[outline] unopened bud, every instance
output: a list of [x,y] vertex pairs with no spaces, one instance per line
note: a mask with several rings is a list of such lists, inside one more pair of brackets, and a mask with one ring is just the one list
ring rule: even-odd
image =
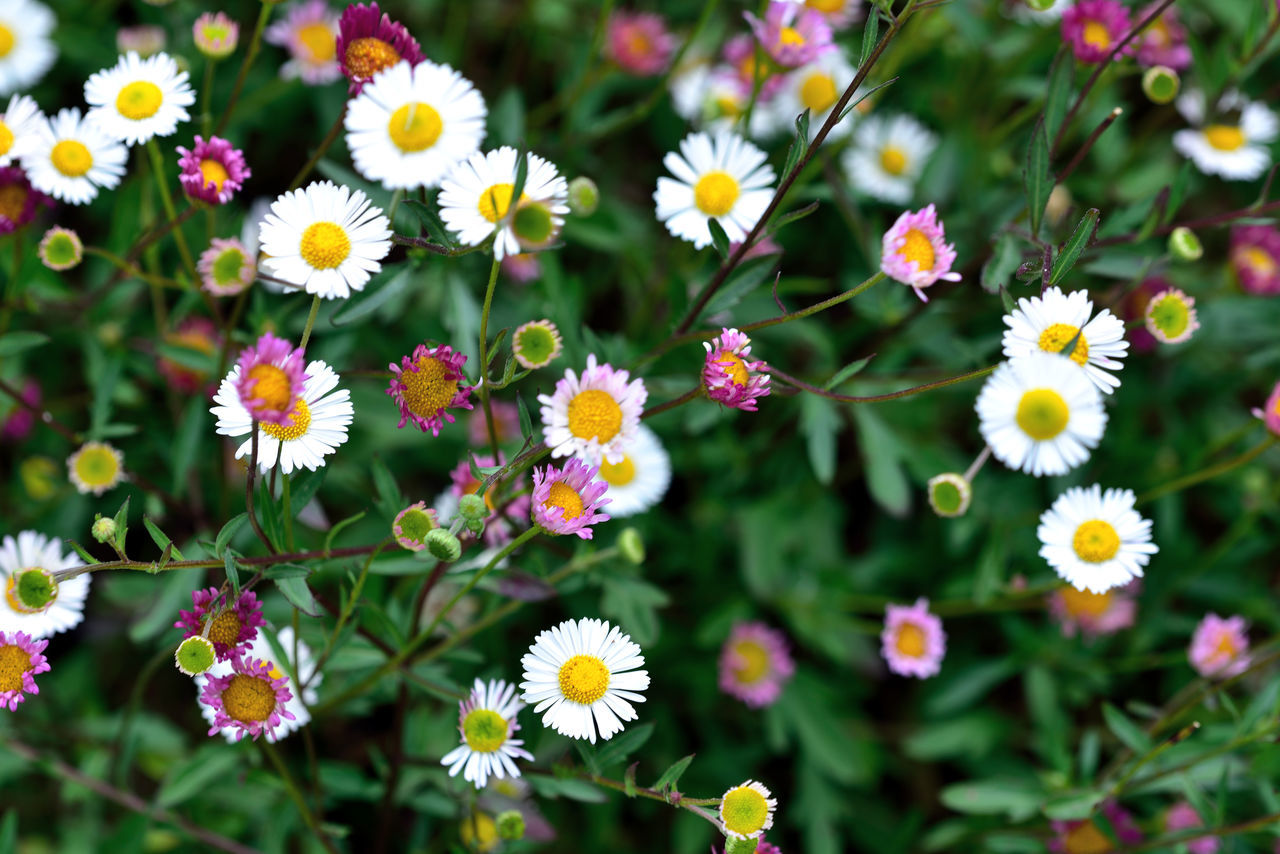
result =
[[620,553],[625,559],[634,564],[642,564],[645,558],[645,547],[639,531],[633,527],[628,527],[622,531],[618,538],[617,545]]
[[500,839],[511,841],[523,839],[525,832],[525,822],[522,814],[517,810],[510,810],[500,813],[496,818],[497,833]]
[[91,532],[94,539],[99,542],[105,544],[114,541],[116,534],[116,525],[113,518],[103,517],[99,514],[92,525]]
[[481,496],[474,494],[466,494],[459,499],[458,511],[461,516],[468,521],[483,520],[488,514],[488,509],[485,501]]
[[1149,100],[1156,104],[1167,104],[1174,100],[1180,90],[1180,78],[1176,71],[1168,67],[1158,65],[1147,69],[1142,78],[1142,89]]
[[1176,259],[1186,262],[1192,262],[1200,259],[1204,253],[1203,246],[1195,233],[1188,228],[1180,226],[1174,229],[1169,237],[1168,246],[1170,252]]
[[216,651],[213,643],[203,636],[193,636],[185,639],[180,643],[175,653],[175,665],[184,675],[193,676],[201,674],[210,669],[216,660]]
[[426,540],[427,548],[432,556],[441,561],[450,562],[458,560],[461,555],[461,544],[455,535],[442,528],[436,528],[427,533]]
[[578,176],[568,184],[568,204],[572,213],[578,216],[589,216],[595,212],[599,203],[599,191],[597,185],[589,178],[585,176]]

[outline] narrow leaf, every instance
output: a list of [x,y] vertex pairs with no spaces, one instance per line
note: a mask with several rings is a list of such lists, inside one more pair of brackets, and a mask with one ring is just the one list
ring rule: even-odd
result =
[[1149,737],[1122,711],[1110,703],[1103,703],[1103,716],[1109,730],[1115,735],[1117,739],[1132,751],[1139,754],[1147,752],[1152,746]]
[[215,541],[215,554],[220,557],[223,555],[224,551],[241,526],[245,524],[248,518],[247,513],[242,512],[226,522],[218,534]]
[[864,65],[876,45],[880,21],[879,9],[869,8],[867,15],[867,19],[864,29],[859,61],[858,66]]
[[533,435],[533,430],[531,416],[527,405],[518,391],[516,393],[516,401],[522,438],[526,440],[532,439]]
[[710,218],[707,223],[709,228],[713,244],[717,252],[723,260],[727,260],[730,254],[730,242],[722,226],[716,218]]
[[1054,261],[1049,280],[1050,285],[1056,285],[1061,281],[1076,263],[1096,234],[1100,213],[1098,209],[1092,208],[1086,212]]
[[317,617],[321,615],[319,607],[305,580],[297,576],[284,578],[274,578],[273,582],[289,602],[301,612],[312,617]]
[[654,784],[652,788],[659,790],[674,788],[697,754],[691,754],[686,756],[669,766]]
[[0,336],[0,357],[7,357],[42,345],[49,340],[48,336],[42,333],[31,331],[16,331]]
[[[162,549],[173,546],[170,538],[166,535],[148,518],[144,516],[143,523],[156,545]],[[184,559],[180,551],[175,547],[173,550],[173,556],[180,561]]]
[[1043,121],[1037,123],[1028,146],[1024,178],[1032,235],[1038,236],[1043,215],[1054,184],[1050,173],[1049,150],[1049,142]]
[[1066,112],[1067,102],[1070,97],[1075,70],[1074,54],[1069,50],[1061,49],[1053,64],[1048,81],[1044,117],[1045,128],[1049,137],[1056,137]]

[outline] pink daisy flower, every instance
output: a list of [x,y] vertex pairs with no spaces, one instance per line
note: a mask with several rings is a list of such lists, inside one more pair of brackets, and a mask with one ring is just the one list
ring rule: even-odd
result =
[[1160,342],[1166,344],[1182,343],[1190,339],[1200,325],[1195,307],[1195,299],[1176,288],[1168,288],[1152,296],[1148,303],[1144,318],[1144,324],[1147,332]]
[[881,635],[883,655],[891,671],[900,675],[922,678],[932,677],[938,673],[945,653],[946,639],[940,618],[928,612],[928,600],[922,597],[912,606],[887,605],[885,626]]
[[414,66],[425,60],[419,44],[402,24],[391,19],[389,15],[382,13],[376,1],[366,5],[361,3],[348,6],[341,16],[336,44],[336,51],[342,72],[350,82],[349,95],[356,95],[378,72],[394,66],[403,60]]
[[1252,413],[1255,417],[1262,418],[1268,430],[1274,434],[1280,437],[1280,383],[1278,383],[1266,401],[1264,409],[1254,409]]
[[246,348],[238,358],[239,375],[237,391],[241,402],[254,420],[285,426],[293,426],[292,414],[298,399],[303,394],[305,379],[304,370],[305,358],[302,350],[293,348],[290,343],[268,332],[261,336],[255,346]]
[[292,699],[288,680],[271,662],[252,658],[244,659],[238,650],[231,655],[232,673],[222,676],[207,676],[199,700],[214,710],[214,719],[207,735],[217,735],[225,728],[234,728],[237,742],[247,733],[256,740],[261,734],[274,735],[274,727],[281,725],[282,719],[297,720],[285,705]]
[[1048,596],[1048,608],[1055,621],[1059,623],[1063,636],[1074,637],[1078,631],[1088,638],[1115,633],[1134,624],[1136,613],[1136,594],[1139,588],[1139,581],[1135,580],[1123,587],[1115,588],[1100,594],[1078,589],[1067,583]]
[[902,213],[883,237],[881,269],[887,276],[912,287],[923,302],[929,301],[922,291],[939,280],[960,281],[961,275],[950,270],[957,256],[953,244],[945,244],[945,227],[938,219],[934,204],[918,211]]
[[257,267],[254,259],[243,244],[237,239],[213,238],[209,248],[202,252],[197,263],[197,271],[201,276],[203,289],[217,296],[228,296],[238,294],[253,283],[257,275]]
[[524,284],[538,279],[541,275],[541,264],[537,253],[533,252],[506,254],[501,261],[501,269],[504,275],[518,283]]
[[[1108,852],[1114,850],[1113,843],[1099,828],[1091,818],[1075,821],[1051,821],[1051,827],[1057,838],[1049,841],[1049,849],[1056,854],[1086,854],[1090,852]],[[1142,834],[1130,814],[1113,802],[1104,802],[1101,808],[1115,832],[1118,839],[1124,846],[1142,841]]]
[[259,600],[253,591],[244,591],[234,603],[226,604],[227,598],[215,587],[192,592],[193,610],[180,610],[180,620],[174,623],[174,627],[184,629],[184,638],[204,635],[206,622],[212,620],[206,638],[213,643],[220,660],[227,660],[242,645],[250,643],[257,637],[258,629],[266,625]]
[[[1138,36],[1137,60],[1143,67],[1164,66],[1179,72],[1191,66],[1192,54],[1187,42],[1187,32],[1179,20],[1176,6],[1170,6]],[[1152,2],[1137,14],[1137,20],[1145,19],[1157,4]]]
[[762,708],[773,704],[795,672],[784,633],[757,622],[735,624],[721,651],[719,662],[719,686],[723,692],[739,699],[752,708]]
[[1242,288],[1248,293],[1270,296],[1280,294],[1280,229],[1267,225],[1236,226],[1231,233],[1230,256],[1233,268]]
[[[1165,829],[1170,832],[1201,828],[1204,824],[1203,820],[1193,806],[1188,801],[1180,801],[1169,808],[1166,812],[1164,817]],[[1185,843],[1189,854],[1216,854],[1220,847],[1220,839],[1215,836],[1208,836]]]
[[468,357],[445,345],[429,348],[424,344],[419,344],[410,356],[404,356],[399,366],[393,363],[388,366],[395,374],[386,393],[393,396],[401,412],[398,428],[403,428],[410,419],[423,433],[429,430],[437,437],[445,422],[452,423],[456,420],[448,410],[452,408],[473,409],[468,398],[473,387],[465,385],[462,367]]
[[[532,499],[529,495],[518,495],[507,502],[501,508],[494,506],[492,489],[483,496],[489,513],[485,520],[484,542],[489,546],[503,545],[511,540],[516,532],[511,520],[528,518]],[[465,459],[457,464],[449,475],[452,482],[448,492],[456,499],[476,493],[482,485],[471,473],[469,461]],[[480,455],[475,457],[476,466],[482,469],[504,464],[505,460],[500,456],[497,462],[491,455]],[[524,478],[522,476],[510,485],[518,493],[523,488]]]
[[[493,416],[496,436],[499,444],[520,440],[521,436],[518,407],[514,404],[503,401],[490,400],[490,409]],[[488,429],[483,409],[474,409],[468,414],[466,424],[469,444],[476,447],[486,447],[489,443]]]
[[16,711],[17,705],[25,701],[25,694],[35,695],[39,693],[34,677],[51,669],[43,653],[49,640],[33,640],[31,636],[23,632],[0,632],[0,707],[6,707],[11,711]]
[[744,12],[744,16],[762,47],[777,64],[786,68],[794,68],[810,63],[823,53],[835,49],[829,24],[821,13],[793,3],[775,1],[770,3],[763,21],[750,13]]
[[0,166],[0,234],[7,234],[25,226],[34,220],[41,208],[52,208],[54,204],[53,199],[33,187],[22,169],[16,166]]
[[193,200],[201,200],[214,205],[224,204],[230,200],[252,173],[245,161],[242,151],[233,147],[227,140],[212,135],[207,141],[197,134],[193,150],[178,145],[177,150],[181,156],[178,162],[181,169],[179,180],[186,194]]
[[1247,624],[1244,617],[1238,615],[1223,619],[1209,612],[1196,627],[1188,652],[1190,665],[1203,677],[1224,678],[1234,676],[1246,670],[1250,663],[1248,654],[1249,642],[1246,632]]
[[609,55],[623,71],[636,76],[652,76],[662,73],[669,63],[676,46],[675,40],[668,30],[664,19],[659,15],[651,13],[632,13],[616,10],[610,17],[607,30],[607,49]]
[[756,399],[770,394],[769,375],[758,372],[764,369],[765,362],[758,360],[747,361],[751,350],[749,337],[734,328],[722,328],[722,333],[710,342],[704,342],[706,354],[702,375],[703,386],[711,399],[731,407],[753,412],[757,409]]
[[599,466],[588,466],[576,458],[569,460],[562,469],[550,465],[534,471],[534,487],[531,504],[533,521],[547,533],[557,535],[575,534],[582,539],[593,539],[592,525],[609,520],[610,516],[598,510],[611,500],[602,497],[608,488],[607,482],[594,480]]
[[[25,438],[30,432],[34,425],[35,415],[29,408],[15,404],[0,425],[0,440],[16,442]],[[39,406],[42,400],[42,394],[40,385],[35,379],[27,378],[23,383],[21,394],[22,400],[30,406]]]
[[292,58],[281,67],[280,75],[285,79],[301,78],[308,85],[319,85],[331,82],[341,76],[342,71],[337,60],[336,43],[339,30],[339,17],[327,7],[325,0],[305,0],[290,6],[285,18],[271,25],[265,32],[265,38],[269,43],[288,49]]
[[[1062,37],[1071,47],[1077,59],[1086,63],[1100,63],[1108,57],[1118,41],[1129,33],[1131,25],[1128,9],[1116,0],[1081,0],[1063,13],[1061,28]],[[1131,41],[1122,53],[1130,53],[1134,49]]]
[[[176,329],[166,333],[163,340],[165,344],[200,353],[215,359],[220,349],[222,340],[217,326],[207,318],[192,316],[184,320]],[[193,368],[162,355],[157,359],[157,368],[174,391],[182,395],[201,393],[211,397],[215,387],[208,372]]]

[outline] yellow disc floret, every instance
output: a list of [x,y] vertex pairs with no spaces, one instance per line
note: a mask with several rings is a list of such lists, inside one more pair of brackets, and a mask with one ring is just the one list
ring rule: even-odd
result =
[[1114,849],[1112,843],[1098,828],[1092,821],[1086,820],[1069,830],[1063,843],[1063,848],[1066,854],[1106,854]]
[[584,705],[590,705],[601,699],[605,694],[610,684],[610,672],[607,666],[596,656],[579,654],[568,659],[559,670],[558,681],[561,694],[570,701]]
[[759,642],[752,640],[741,640],[734,644],[734,656],[736,660],[733,670],[735,678],[740,682],[746,684],[753,684],[760,681],[769,671],[769,654]]
[[482,193],[477,206],[480,213],[489,223],[496,223],[505,216],[509,208],[514,190],[514,185],[510,183],[500,183],[491,186]]
[[8,153],[14,141],[14,136],[12,131],[4,121],[0,116],[0,157]]
[[395,65],[400,61],[400,54],[392,45],[381,39],[371,37],[357,38],[348,44],[345,54],[346,65],[353,75],[359,78],[371,78],[378,72]]
[[838,99],[839,95],[834,81],[830,75],[822,72],[816,72],[809,75],[802,84],[800,91],[801,102],[815,114],[826,112]]
[[634,480],[636,473],[636,467],[631,457],[625,455],[619,463],[612,463],[602,460],[599,471],[600,477],[613,487],[625,486]]
[[311,423],[311,414],[308,406],[304,400],[299,398],[290,414],[292,424],[286,425],[264,422],[259,425],[263,432],[280,441],[294,441],[306,435]]
[[1054,438],[1066,428],[1071,413],[1065,401],[1059,393],[1051,389],[1042,388],[1030,390],[1024,393],[1019,403],[1016,414],[1016,422],[1025,434],[1038,441],[1044,441]]
[[463,736],[469,748],[474,752],[490,753],[499,749],[506,742],[508,731],[508,723],[497,712],[487,709],[475,709],[467,714],[462,724]]
[[29,195],[28,191],[20,184],[14,184],[0,186],[0,216],[6,218],[15,225],[21,222],[22,214],[26,207]]
[[332,61],[336,56],[336,36],[327,24],[322,22],[317,22],[302,27],[295,34],[298,43],[305,48],[309,56],[309,61],[315,64],[322,64]]
[[924,654],[926,645],[925,640],[925,635],[921,628],[914,623],[904,622],[899,627],[895,636],[895,646],[898,652],[908,657],[917,658]]
[[248,371],[250,393],[253,399],[261,401],[258,408],[278,411],[291,410],[290,402],[293,395],[289,377],[280,367],[270,364],[256,364]]
[[568,429],[575,437],[586,440],[595,439],[602,444],[607,443],[621,431],[623,415],[621,407],[608,392],[597,389],[588,389],[580,392],[571,399],[568,406]]
[[135,121],[150,118],[158,112],[163,103],[163,93],[157,85],[149,81],[136,81],[123,86],[116,99],[116,110],[124,117]]
[[744,785],[735,788],[726,793],[722,801],[720,812],[725,829],[744,837],[757,837],[769,821],[769,806],[765,796],[755,789]]
[[335,222],[321,221],[308,226],[302,236],[300,247],[300,255],[310,266],[317,270],[332,269],[341,265],[350,255],[351,242],[345,230]]
[[735,386],[742,387],[749,382],[749,372],[743,359],[738,355],[729,351],[722,351],[713,359],[714,363],[721,366],[724,373]]
[[1094,519],[1083,523],[1078,527],[1073,537],[1073,548],[1076,554],[1081,560],[1091,563],[1100,563],[1113,559],[1119,550],[1121,543],[1118,533],[1112,524],[1104,520]]
[[1099,49],[1104,50],[1111,48],[1111,37],[1108,28],[1101,22],[1094,20],[1090,20],[1085,23],[1083,31],[1083,39],[1086,44]]
[[0,22],[0,58],[7,56],[15,46],[16,40],[12,30]]
[[916,262],[918,271],[923,273],[932,270],[936,261],[936,257],[932,243],[926,235],[918,229],[911,229],[905,234],[903,246],[897,251],[907,262]]
[[30,654],[17,645],[2,645],[0,649],[0,692],[19,691],[23,690],[23,681],[22,677],[25,672],[32,669]]
[[723,217],[731,211],[740,194],[738,182],[730,175],[722,171],[712,171],[701,177],[694,188],[694,199],[696,207],[704,214],[710,217]]
[[[231,648],[236,647],[240,640],[242,622],[233,608],[227,608],[212,618],[212,624],[209,628],[207,636],[210,641]],[[202,622],[202,628],[209,618],[207,617]]]
[[223,163],[215,159],[207,158],[200,162],[199,167],[201,172],[203,185],[214,184],[215,190],[221,192],[224,182],[229,179],[229,174]]
[[788,26],[784,26],[780,28],[777,43],[778,47],[791,46],[803,46],[806,42],[805,37],[795,28]]
[[825,14],[831,14],[840,11],[845,4],[845,0],[805,0],[806,7],[816,10]]
[[880,151],[880,164],[882,169],[889,174],[896,176],[901,175],[907,170],[908,160],[906,153],[900,148],[888,144]]
[[431,147],[436,143],[443,130],[442,120],[437,110],[426,103],[414,102],[399,107],[392,115],[388,123],[388,132],[392,142],[403,152],[410,153],[422,151]]
[[543,503],[544,508],[559,507],[563,510],[562,520],[566,521],[577,518],[583,514],[585,506],[581,497],[577,491],[562,481],[557,481],[551,484],[548,497]]
[[1247,141],[1241,127],[1218,124],[1211,124],[1204,129],[1204,136],[1206,140],[1213,148],[1223,151],[1234,151],[1243,147]]
[[447,363],[430,356],[424,356],[419,358],[415,364],[416,370],[405,370],[400,375],[400,380],[404,387],[402,393],[405,404],[412,413],[424,418],[431,418],[449,406],[458,391],[458,381],[447,377],[449,370]]
[[266,678],[240,673],[236,673],[222,695],[223,707],[229,717],[236,721],[246,724],[267,721],[276,707],[277,700],[274,686]]
[[1079,365],[1085,365],[1088,359],[1089,349],[1088,341],[1078,327],[1069,324],[1055,323],[1048,327],[1041,333],[1038,343],[1040,349],[1044,351],[1059,354],[1074,338],[1076,342],[1070,354],[1070,358]]
[[76,140],[64,140],[57,143],[53,148],[51,154],[51,161],[54,167],[64,176],[74,178],[84,176],[93,166],[93,156],[87,147],[82,143]]

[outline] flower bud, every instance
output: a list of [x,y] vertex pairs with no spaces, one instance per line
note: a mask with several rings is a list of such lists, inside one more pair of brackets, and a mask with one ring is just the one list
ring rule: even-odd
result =
[[461,516],[469,522],[474,521],[482,521],[488,514],[488,509],[485,500],[477,494],[466,494],[459,499],[458,511]]
[[116,525],[114,519],[107,517],[102,517],[99,513],[96,517],[91,529],[92,536],[97,542],[106,544],[114,541],[116,534]]
[[437,528],[428,532],[425,540],[429,553],[438,560],[449,562],[457,561],[461,555],[461,545],[457,537],[444,528]]
[[1156,104],[1167,104],[1174,100],[1180,90],[1180,78],[1176,71],[1168,67],[1158,65],[1150,68],[1145,71],[1142,78],[1142,90],[1149,100]]
[[476,519],[474,520],[467,520],[466,525],[467,530],[474,536],[478,538],[483,535],[485,528],[485,519]]
[[193,636],[185,639],[180,643],[175,653],[175,665],[184,675],[193,676],[201,674],[210,669],[216,660],[216,652],[213,643],[203,636]]
[[955,518],[965,514],[969,506],[972,493],[970,484],[962,475],[953,473],[943,473],[928,480],[928,499],[931,507],[938,516],[946,518]]
[[578,176],[568,184],[568,204],[571,212],[578,216],[589,216],[596,211],[599,201],[599,191],[597,185],[589,178],[585,176]]
[[198,18],[193,26],[193,35],[196,47],[204,56],[215,59],[223,59],[234,53],[238,43],[239,25],[223,12],[219,11],[215,13],[205,12]]
[[1173,230],[1169,237],[1168,246],[1170,252],[1176,259],[1186,262],[1192,262],[1201,258],[1204,253],[1203,246],[1194,232],[1185,227],[1178,227]]
[[58,226],[54,226],[45,233],[38,246],[38,254],[43,264],[50,269],[57,271],[66,271],[78,265],[83,260],[83,243],[75,231]]
[[6,596],[12,609],[23,614],[37,614],[46,611],[56,600],[58,593],[58,583],[52,572],[41,567],[20,568],[9,577]]
[[496,820],[497,833],[500,839],[511,841],[523,839],[525,832],[525,822],[522,814],[517,810],[507,810],[497,815]]
[[617,542],[617,546],[622,556],[630,562],[637,565],[643,563],[645,556],[645,547],[639,531],[633,527],[628,527],[621,532]]

